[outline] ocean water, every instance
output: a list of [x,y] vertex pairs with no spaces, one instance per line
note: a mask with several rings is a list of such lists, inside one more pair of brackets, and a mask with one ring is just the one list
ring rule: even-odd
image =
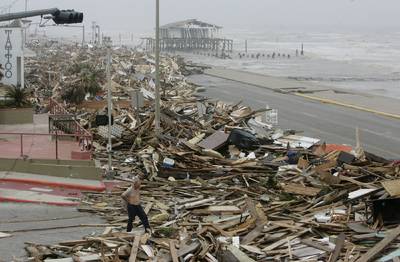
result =
[[[315,31],[306,31],[308,32],[282,30],[278,31],[266,30],[256,30],[252,31],[243,29],[244,30],[228,30],[223,34],[228,38],[234,39],[234,50],[231,60],[224,60],[201,55],[185,54],[185,58],[198,62],[270,75],[287,77],[316,82],[331,86],[357,90],[367,93],[400,99],[400,31],[365,31],[361,32]],[[239,59],[238,53],[245,51],[245,40],[248,40],[248,54],[264,53],[265,57],[255,58],[245,58]],[[267,58],[267,54],[273,53],[290,54],[291,58],[276,57],[275,59]],[[296,49],[300,51],[303,42],[305,55],[296,57]]]

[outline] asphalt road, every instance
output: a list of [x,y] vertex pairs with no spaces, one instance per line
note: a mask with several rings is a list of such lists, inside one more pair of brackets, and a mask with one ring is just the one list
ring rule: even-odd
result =
[[204,75],[189,76],[189,80],[206,88],[202,95],[227,102],[234,102],[243,101],[243,104],[250,106],[254,109],[265,108],[267,104],[272,108],[278,109],[279,126],[284,129],[294,129],[300,131],[304,131],[303,135],[319,138],[328,143],[333,143],[355,145],[355,132],[357,125],[360,130],[360,137],[363,148],[367,151],[390,159],[400,159],[400,121],[395,119],[380,116],[370,113],[328,104],[324,104],[289,94],[282,94],[263,88],[220,78]]
[[92,214],[77,211],[75,207],[65,207],[45,205],[33,204],[5,203],[0,203],[0,232],[15,231],[19,232],[13,232],[11,237],[0,239],[0,262],[19,261],[27,261],[27,254],[24,248],[26,242],[33,242],[38,244],[51,245],[57,244],[62,241],[81,239],[83,237],[95,233],[101,233],[105,229],[102,227],[74,227],[58,229],[49,229],[47,228],[61,227],[84,224],[104,224],[104,220]]

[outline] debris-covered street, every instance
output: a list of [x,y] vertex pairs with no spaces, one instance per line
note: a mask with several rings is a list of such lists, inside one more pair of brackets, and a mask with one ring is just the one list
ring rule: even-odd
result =
[[[230,104],[201,96],[201,89],[187,81],[184,75],[201,72],[202,68],[190,65],[175,57],[162,56],[162,90],[161,121],[162,133],[157,136],[154,130],[154,113],[152,105],[154,85],[151,75],[154,70],[154,61],[151,55],[120,47],[114,51],[112,63],[113,125],[113,167],[120,184],[108,193],[86,193],[77,210],[96,214],[106,220],[102,234],[45,245],[31,241],[26,247],[31,256],[48,261],[63,261],[56,258],[79,257],[86,261],[115,261],[127,259],[167,261],[181,259],[196,261],[221,261],[320,260],[365,261],[383,252],[387,254],[396,250],[396,238],[400,231],[397,227],[398,218],[392,211],[396,203],[399,164],[364,151],[361,144],[355,147],[325,143],[323,139],[306,137],[293,130],[282,130],[266,121],[266,109],[257,110],[239,104]],[[65,45],[57,45],[50,48],[40,47],[42,55],[27,62],[33,65],[52,63],[53,72],[63,71],[62,75],[31,67],[27,83],[28,87],[35,91],[33,97],[40,111],[45,111],[49,96],[57,97],[83,86],[82,81],[96,77],[99,86],[96,94],[78,106],[69,100],[68,111],[76,115],[82,126],[94,134],[94,158],[107,165],[106,130],[96,124],[96,116],[104,115],[106,93],[100,91],[105,82],[104,67],[105,48],[80,49]],[[144,177],[142,188],[143,205],[154,231],[151,235],[125,232],[126,211],[120,196],[135,174]],[[131,108],[131,86],[136,86],[144,97],[137,108]]]

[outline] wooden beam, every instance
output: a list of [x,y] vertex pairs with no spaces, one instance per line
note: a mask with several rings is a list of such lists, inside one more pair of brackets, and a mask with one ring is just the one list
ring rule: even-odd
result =
[[276,242],[262,249],[262,251],[267,252],[268,252],[286,243],[288,242],[286,241],[290,241],[308,232],[308,228],[307,230],[302,231],[293,235],[286,237],[288,238],[283,238]]
[[246,235],[245,235],[241,241],[243,244],[247,244],[251,242],[255,239],[261,234],[265,224],[266,224],[266,222],[264,223],[258,224],[255,228]]
[[332,252],[332,249],[327,246],[324,246],[319,243],[315,241],[313,241],[310,239],[304,239],[300,241],[302,242],[300,243],[302,243],[311,247],[321,250],[329,252]]
[[247,256],[244,252],[240,251],[237,247],[235,247],[232,245],[231,245],[227,247],[227,250],[236,258],[238,262],[254,262],[256,261]]
[[378,243],[371,249],[366,253],[359,259],[358,258],[357,262],[367,262],[372,260],[376,256],[400,235],[400,226],[398,226],[398,227],[388,232],[387,236]]
[[176,248],[175,246],[175,242],[172,240],[170,240],[169,243],[170,252],[171,256],[173,262],[179,262],[179,261]]
[[337,237],[337,239],[335,243],[335,249],[334,249],[332,254],[329,260],[329,262],[333,262],[337,261],[341,252],[341,250],[343,247],[345,240],[345,235],[346,234],[342,233]]
[[140,234],[139,236],[135,236],[135,238],[133,242],[130,255],[129,260],[129,262],[136,262],[136,258],[138,253],[138,249],[141,237]]

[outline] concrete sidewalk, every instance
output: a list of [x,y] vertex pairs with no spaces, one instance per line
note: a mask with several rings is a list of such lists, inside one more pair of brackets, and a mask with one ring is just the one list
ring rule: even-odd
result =
[[[49,133],[49,114],[34,114],[34,123],[28,124],[4,125],[0,125],[0,133],[18,133],[16,134],[0,134],[0,158],[21,158],[21,154],[30,158],[41,159],[55,159],[57,154],[58,159],[70,160],[73,159],[72,152],[81,152],[81,149],[77,140],[72,137],[58,137],[57,144],[54,135]],[[25,133],[21,139],[20,133]],[[22,153],[21,150],[21,143],[22,145]]]
[[315,83],[279,77],[270,76],[238,70],[223,68],[213,68],[205,70],[205,74],[212,76],[247,84],[269,89],[281,93],[292,93],[309,99],[318,101],[322,103],[328,103],[351,108],[376,114],[397,119],[400,119],[400,108],[398,99],[380,96],[366,94],[354,90],[337,88],[323,85]]
[[27,203],[31,203],[44,204],[62,206],[75,206],[79,204],[80,198],[70,197],[61,196],[42,192],[37,192],[28,190],[12,189],[0,188],[0,202],[6,202]]
[[70,188],[82,190],[93,191],[104,191],[106,188],[102,181],[83,179],[68,178],[39,175],[24,173],[10,172],[0,171],[0,181],[9,182],[13,182],[30,184],[43,185],[53,187]]

